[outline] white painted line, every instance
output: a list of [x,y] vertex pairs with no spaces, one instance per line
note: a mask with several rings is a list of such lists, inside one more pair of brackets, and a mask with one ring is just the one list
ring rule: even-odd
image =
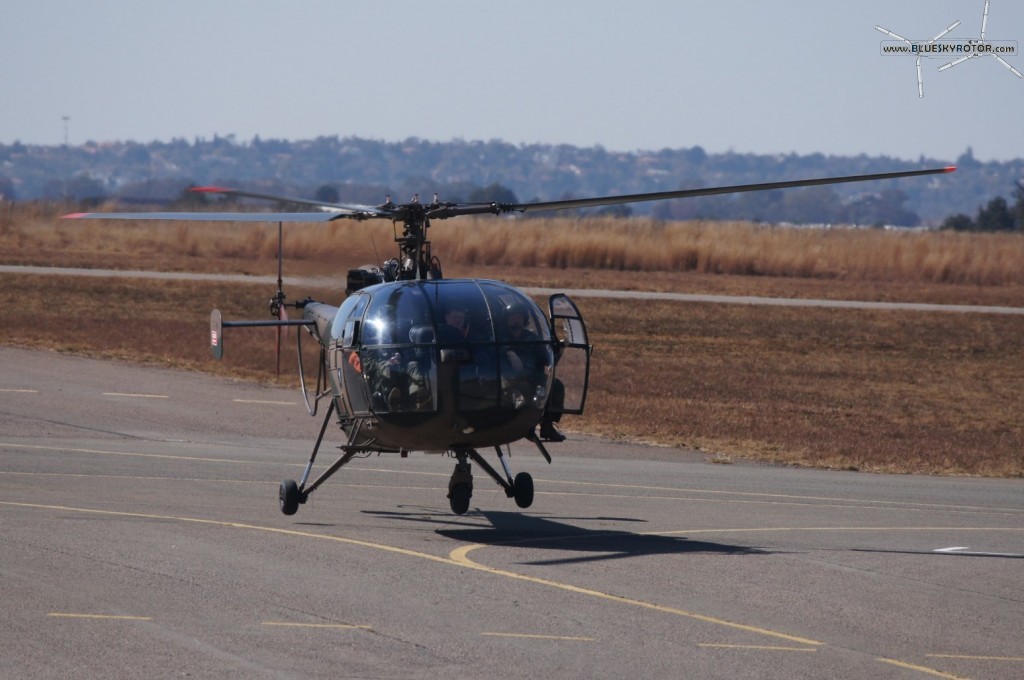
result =
[[927,654],[924,656],[931,658],[956,659],[967,660],[1001,661],[1016,662],[1024,662],[1024,657],[1011,657],[989,656],[955,655],[953,654]]
[[702,648],[766,651],[806,652],[816,652],[819,648],[811,647],[770,646],[760,645],[721,644],[706,643],[702,643],[697,645]]
[[596,641],[596,638],[586,637],[547,635],[535,634],[505,633],[497,632],[482,632],[481,636],[529,639],[554,640],[563,641],[574,641],[591,642]]
[[1024,558],[1024,553],[1009,553],[993,552],[971,551],[969,547],[950,547],[946,548],[933,550],[935,553],[955,555],[978,556],[1008,557],[1017,558]]
[[124,397],[133,398],[167,399],[170,397],[166,395],[148,394],[124,393],[104,392],[102,396]]
[[0,388],[0,393],[38,393],[38,390],[32,389],[5,388]]
[[340,624],[323,624],[264,621],[261,625],[269,626],[286,627],[309,628],[340,629],[349,629],[372,630],[372,626],[366,625]]
[[152,617],[119,615],[105,615],[93,614],[69,613],[51,612],[46,615],[50,617],[61,618],[87,619],[108,620],[151,621]]
[[294,406],[298,402],[287,402],[279,401],[261,400],[233,399],[233,402],[237,403],[252,404],[277,405],[281,405]]

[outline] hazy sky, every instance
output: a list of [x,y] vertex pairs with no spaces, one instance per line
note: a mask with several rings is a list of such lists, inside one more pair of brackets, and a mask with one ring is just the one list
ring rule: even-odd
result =
[[[877,23],[908,38],[927,40],[958,19],[963,22],[947,39],[978,38],[985,0],[506,0],[499,2],[460,0],[405,1],[367,0],[166,0],[6,0],[0,20],[0,143],[62,144],[66,114],[70,143],[225,136],[300,139],[331,135],[397,140],[413,136],[436,141],[501,139],[514,143],[564,143],[625,151],[700,146],[712,152],[863,154],[953,160],[970,145],[980,160],[1024,157],[1024,82],[991,57],[973,59],[941,73],[936,69],[949,59],[922,59],[925,98],[919,99],[914,57],[881,56]],[[1024,42],[1024,1],[992,0],[986,38]],[[1024,72],[1024,54],[1005,59]]]

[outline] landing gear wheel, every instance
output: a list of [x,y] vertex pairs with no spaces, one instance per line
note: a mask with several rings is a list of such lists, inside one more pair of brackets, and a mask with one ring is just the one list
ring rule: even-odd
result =
[[531,474],[525,472],[521,472],[516,475],[513,485],[513,493],[514,499],[518,507],[526,509],[531,506],[534,498],[534,485]]
[[449,496],[451,509],[455,514],[460,515],[464,514],[468,511],[472,492],[471,485],[463,483],[458,483],[453,486]]
[[294,480],[289,479],[281,482],[279,492],[279,496],[280,508],[283,514],[290,516],[295,514],[301,501],[301,496],[297,484]]

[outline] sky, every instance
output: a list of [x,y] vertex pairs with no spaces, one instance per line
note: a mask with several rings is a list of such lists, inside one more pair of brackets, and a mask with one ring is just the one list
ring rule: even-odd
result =
[[[152,3],[135,0],[5,0],[0,29],[0,143],[57,144],[114,141],[150,142],[234,135],[238,141],[353,136],[394,142],[412,137],[433,141],[498,139],[517,144],[567,144],[625,152],[699,146],[714,153],[868,155],[953,161],[970,146],[979,161],[1024,158],[1024,82],[991,57],[976,58],[939,73],[947,59],[922,59],[925,98],[919,98],[914,56],[882,56],[877,24],[910,39],[927,41],[956,20],[963,22],[944,39],[978,38],[985,0],[504,0],[429,0],[179,0]],[[986,38],[1024,42],[1024,1],[991,0]],[[1024,72],[1024,54],[1005,59]]]

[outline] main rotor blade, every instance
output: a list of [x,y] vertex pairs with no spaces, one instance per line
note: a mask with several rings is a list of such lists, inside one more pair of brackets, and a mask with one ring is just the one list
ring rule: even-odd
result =
[[341,204],[309,199],[303,199],[285,196],[246,191],[214,186],[191,187],[188,191],[200,193],[211,193],[229,196],[252,198],[304,205],[318,208],[322,210],[352,214],[363,213],[384,217],[390,215],[374,206],[355,204]]
[[359,219],[359,216],[340,213],[308,212],[290,213],[252,212],[197,212],[147,212],[139,213],[117,212],[74,213],[61,216],[65,219],[146,220],[201,221],[264,222],[325,222],[347,218]]
[[795,180],[754,184],[649,193],[520,204],[493,204],[492,212],[529,212],[589,207],[682,198],[779,189],[889,179],[955,172],[955,165],[941,168],[847,176]]

